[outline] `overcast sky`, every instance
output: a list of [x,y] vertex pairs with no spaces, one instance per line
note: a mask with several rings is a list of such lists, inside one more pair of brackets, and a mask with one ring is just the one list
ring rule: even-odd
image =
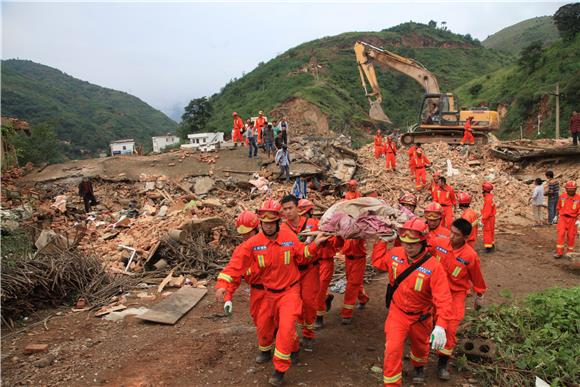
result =
[[345,2],[221,2],[203,3],[181,2],[170,3],[152,2],[8,2],[2,1],[2,58],[28,59],[60,69],[70,75],[95,84],[128,92],[175,118],[190,99],[217,93],[230,79],[251,71],[260,61],[266,61],[303,42],[348,31],[378,31],[410,20],[426,23],[430,20],[446,21],[449,29],[460,34],[468,33],[481,40],[507,26],[532,17],[552,14],[565,2],[406,2],[402,3],[386,2],[349,3]]

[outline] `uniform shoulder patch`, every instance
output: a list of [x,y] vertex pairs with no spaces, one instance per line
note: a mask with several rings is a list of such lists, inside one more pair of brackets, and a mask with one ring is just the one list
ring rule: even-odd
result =
[[449,253],[447,252],[449,251],[443,248],[444,247],[436,246],[436,250],[437,250],[444,253],[445,254]]
[[418,271],[425,274],[430,275],[432,274],[432,271],[431,270],[426,268],[422,266],[421,266],[417,268],[417,272]]
[[294,242],[292,241],[284,241],[286,242],[282,242],[281,245],[281,246],[286,247],[295,245],[294,244]]
[[456,257],[456,260],[461,263],[465,265],[468,265],[470,262],[461,257]]
[[260,246],[255,246],[253,247],[253,251],[262,251],[267,249],[267,246],[263,245],[258,245]]
[[391,257],[393,261],[400,263],[404,263],[404,261],[397,256],[393,255]]

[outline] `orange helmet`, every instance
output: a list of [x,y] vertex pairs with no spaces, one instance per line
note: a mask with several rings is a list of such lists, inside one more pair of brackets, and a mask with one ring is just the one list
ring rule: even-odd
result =
[[298,210],[300,215],[303,215],[309,211],[314,209],[315,206],[314,205],[310,200],[304,199],[300,199],[298,205]]
[[567,190],[568,189],[577,189],[577,185],[576,182],[571,180],[566,183],[564,188]]
[[490,182],[487,181],[482,184],[482,188],[484,192],[491,192],[493,190],[493,186],[491,182]]
[[413,193],[405,192],[399,199],[399,203],[402,204],[406,204],[414,206],[417,206],[417,197]]
[[237,112],[233,112],[233,116],[237,116]]
[[349,186],[357,186],[358,184],[357,180],[353,179],[351,179],[348,183]]
[[249,211],[244,211],[239,214],[236,220],[236,229],[239,234],[246,234],[259,226],[259,219],[256,213]]
[[269,198],[263,203],[261,207],[258,211],[258,216],[261,222],[274,222],[280,220],[281,217],[280,212],[282,207],[279,201]]
[[470,204],[471,202],[471,197],[469,193],[465,192],[459,192],[457,196],[457,197],[459,204]]
[[424,216],[426,219],[433,220],[441,219],[444,211],[442,206],[438,203],[434,202],[431,202],[424,210]]
[[428,225],[422,220],[418,218],[413,218],[405,223],[399,230],[399,238],[402,242],[407,243],[417,243],[426,240],[429,230]]

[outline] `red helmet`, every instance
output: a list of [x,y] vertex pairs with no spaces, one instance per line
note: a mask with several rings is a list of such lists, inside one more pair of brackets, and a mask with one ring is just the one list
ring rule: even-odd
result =
[[571,180],[566,183],[564,188],[567,190],[568,189],[577,189],[577,185],[576,182]]
[[239,214],[236,220],[236,229],[239,234],[246,234],[259,226],[259,219],[256,213],[249,211],[244,211]]
[[459,204],[470,204],[471,202],[471,197],[469,193],[465,192],[459,192],[457,196],[457,197]]
[[491,192],[493,190],[493,186],[491,182],[490,182],[487,181],[482,184],[482,188],[484,192]]
[[405,192],[399,199],[399,203],[402,204],[406,204],[411,205],[416,207],[417,205],[417,197],[413,193]]
[[444,211],[442,206],[438,203],[434,202],[431,202],[424,210],[424,216],[426,219],[433,220],[441,219]]
[[261,222],[274,222],[280,220],[281,217],[280,212],[282,207],[279,201],[270,198],[266,200],[258,211],[258,216]]
[[314,209],[315,206],[314,205],[310,200],[306,199],[300,199],[298,205],[298,210],[300,215],[303,215],[309,211]]
[[358,184],[357,180],[353,179],[351,179],[348,183],[349,186],[357,186]]
[[428,225],[422,220],[418,218],[413,218],[405,223],[399,230],[399,238],[402,242],[407,243],[417,243],[426,240],[429,230]]
[[237,116],[237,112],[233,112],[233,116]]

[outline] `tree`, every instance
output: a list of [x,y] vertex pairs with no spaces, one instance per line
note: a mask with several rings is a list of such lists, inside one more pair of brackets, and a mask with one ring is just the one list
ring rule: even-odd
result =
[[521,67],[529,73],[535,71],[542,57],[543,53],[543,45],[541,41],[535,41],[526,47],[522,49],[520,57],[518,63]]
[[177,132],[182,139],[187,139],[187,134],[202,131],[205,127],[212,114],[212,108],[210,103],[206,97],[194,99],[185,107],[185,112],[182,116],[182,123],[178,126]]
[[564,39],[572,40],[579,31],[580,33],[580,3],[573,3],[562,6],[558,9],[554,15],[553,18],[560,35]]
[[63,161],[62,146],[51,125],[45,124],[42,124],[32,127],[32,133],[30,137],[25,136],[21,134],[17,134],[14,138],[14,144],[17,150],[17,154],[20,165],[24,165],[28,162],[38,165],[42,163],[57,163]]
[[428,22],[428,26],[431,28],[437,28],[437,22],[433,20],[431,20]]
[[482,84],[478,83],[476,84],[475,84],[468,89],[469,93],[473,96],[477,96],[482,89],[483,88]]

